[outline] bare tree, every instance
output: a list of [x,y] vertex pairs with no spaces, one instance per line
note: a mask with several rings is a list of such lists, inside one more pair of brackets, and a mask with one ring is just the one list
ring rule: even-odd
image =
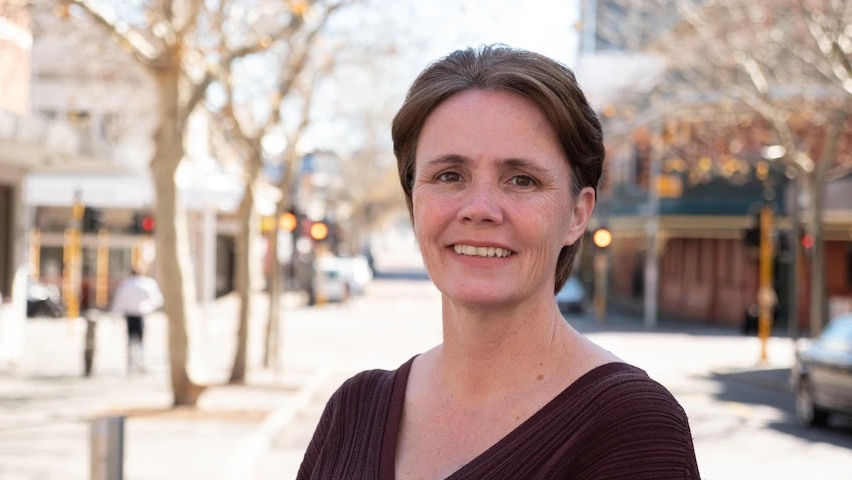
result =
[[185,154],[185,134],[189,116],[206,96],[208,87],[235,60],[270,48],[277,39],[288,37],[303,24],[307,6],[323,2],[295,1],[288,2],[260,1],[249,8],[237,1],[205,2],[198,0],[158,0],[128,5],[118,2],[107,5],[87,0],[58,0],[60,5],[71,5],[85,12],[131,53],[134,59],[147,70],[156,83],[158,127],[154,138],[155,148],[149,167],[155,187],[157,228],[154,236],[157,252],[156,260],[164,294],[164,311],[169,320],[169,352],[173,405],[195,405],[205,386],[192,382],[188,370],[189,356],[187,322],[194,310],[195,294],[191,266],[185,210],[178,200],[175,174]]
[[[783,163],[809,200],[804,211],[805,225],[816,241],[811,259],[810,314],[812,335],[820,331],[827,315],[822,225],[825,186],[828,180],[849,171],[852,166],[852,96],[852,70],[849,65],[852,52],[852,3],[832,0],[764,0],[753,2],[730,0],[697,1],[693,0],[651,0],[640,2],[623,0],[621,6],[641,10],[641,18],[661,19],[662,34],[638,47],[662,56],[668,68],[656,87],[633,101],[627,124],[635,124],[637,118],[657,123],[663,137],[665,120],[678,119],[699,123],[706,134],[726,138],[744,122],[765,126],[770,134],[760,139],[773,149],[775,160]],[[694,145],[674,145],[679,148],[694,148]],[[729,153],[729,145],[722,145],[723,153]]]
[[[250,108],[240,109],[240,105],[235,99],[234,87],[238,82],[231,65],[227,65],[223,79],[227,101],[225,107],[221,109],[220,124],[230,144],[244,161],[245,191],[237,213],[240,225],[237,241],[237,252],[235,262],[236,288],[241,300],[239,314],[236,350],[228,383],[244,383],[246,374],[249,321],[253,307],[252,297],[253,289],[251,279],[256,277],[256,262],[251,261],[260,257],[253,255],[252,246],[259,233],[259,224],[255,204],[255,188],[260,178],[265,156],[262,141],[281,121],[281,104],[286,99],[309,62],[314,40],[335,11],[348,3],[342,1],[322,7],[316,7],[310,16],[311,21],[305,22],[278,45],[267,52],[269,59],[280,64],[278,84],[274,91],[268,92],[269,104],[264,118],[258,118]],[[281,184],[283,193],[290,186]],[[276,301],[271,310],[279,308]]]
[[842,172],[848,172],[852,162],[849,152],[852,147],[852,69],[849,64],[852,53],[852,3],[829,0],[797,0],[746,2],[719,0],[700,6],[685,0],[680,0],[677,7],[685,23],[684,28],[662,42],[674,71],[683,79],[707,94],[720,94],[747,107],[768,124],[774,133],[779,159],[788,166],[810,200],[805,211],[805,225],[816,241],[811,263],[810,314],[812,336],[823,328],[827,314],[823,244],[822,237],[824,194],[827,180]]

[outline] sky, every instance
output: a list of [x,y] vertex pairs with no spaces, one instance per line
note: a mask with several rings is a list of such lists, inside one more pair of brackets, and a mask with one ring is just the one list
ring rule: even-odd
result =
[[387,2],[398,11],[392,13],[400,25],[407,25],[394,35],[421,39],[423,48],[406,52],[421,66],[457,48],[497,42],[528,49],[553,57],[569,65],[574,62],[577,46],[577,37],[575,27],[579,13],[579,8],[576,0],[378,0],[379,3]]
[[[421,70],[430,63],[456,49],[491,43],[501,43],[538,52],[574,67],[578,48],[577,21],[579,14],[578,0],[367,0],[366,18],[346,13],[337,18],[345,30],[362,37],[361,41],[375,45],[393,45],[392,65],[382,67],[382,72],[378,74],[371,68],[346,72],[344,82],[338,78],[329,82],[329,88],[337,90],[341,87],[355,89],[342,95],[325,91],[318,95],[334,105],[327,108],[348,110],[350,116],[364,110],[364,103],[386,103],[394,108],[400,104],[407,88]],[[301,149],[333,147],[323,141],[334,137],[336,149],[348,150],[340,141],[346,142],[335,128],[319,121],[311,141]],[[351,125],[342,129],[351,131]],[[338,116],[348,116],[344,111]]]

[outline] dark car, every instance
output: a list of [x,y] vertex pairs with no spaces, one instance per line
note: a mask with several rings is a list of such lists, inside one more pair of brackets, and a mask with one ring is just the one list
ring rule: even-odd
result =
[[800,423],[809,426],[825,426],[831,414],[852,415],[852,312],[834,317],[829,323],[819,337],[796,351],[796,360],[791,371],[791,382],[796,398],[796,415]]
[[585,310],[587,298],[585,289],[581,281],[575,275],[568,278],[565,284],[555,296],[560,311],[565,312],[581,312]]

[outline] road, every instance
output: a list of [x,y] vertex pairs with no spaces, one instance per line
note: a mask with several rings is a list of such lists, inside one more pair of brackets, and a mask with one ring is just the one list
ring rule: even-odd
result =
[[[785,385],[793,347],[788,338],[771,338],[767,346],[768,362],[758,362],[759,341],[729,329],[692,325],[663,324],[652,332],[641,328],[641,320],[610,313],[605,325],[596,325],[589,315],[568,316],[567,321],[626,361],[640,366],[674,393],[689,415],[703,479],[852,479],[852,422],[838,423],[827,429],[807,429],[796,425],[793,414],[793,397]],[[365,368],[395,368],[411,356],[440,342],[440,295],[427,279],[411,280],[409,275],[396,275],[374,281],[365,295],[343,304],[301,309],[284,321],[284,362],[322,361],[328,377],[314,396],[314,401],[274,436],[270,453],[264,461],[262,478],[294,478],[300,460],[326,399],[343,379]]]

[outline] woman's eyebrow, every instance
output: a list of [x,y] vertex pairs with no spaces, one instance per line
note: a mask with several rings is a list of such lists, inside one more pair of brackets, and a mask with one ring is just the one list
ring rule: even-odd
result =
[[445,154],[424,161],[424,164],[431,166],[453,166],[464,165],[470,163],[469,159],[463,156],[455,154]]
[[532,161],[521,158],[508,158],[497,162],[503,167],[509,169],[515,169],[533,171],[537,173],[544,173],[549,170]]

